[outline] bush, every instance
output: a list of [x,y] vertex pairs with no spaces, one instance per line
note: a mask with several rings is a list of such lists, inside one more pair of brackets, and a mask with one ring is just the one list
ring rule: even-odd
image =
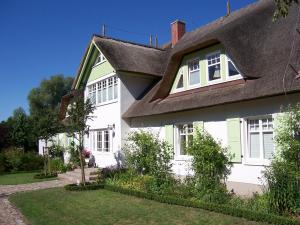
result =
[[33,152],[29,152],[25,153],[21,150],[17,149],[7,149],[7,150],[2,153],[1,152],[1,157],[0,157],[3,162],[2,164],[1,162],[2,168],[4,164],[4,169],[6,172],[21,171],[28,171],[39,170],[43,168],[43,157]]
[[70,191],[82,191],[95,190],[102,189],[104,188],[104,184],[92,183],[87,182],[84,184],[86,184],[85,186],[81,184],[77,185],[78,184],[71,184],[64,186],[65,190]]
[[6,159],[4,155],[5,154],[0,153],[0,174],[5,172],[6,170]]
[[139,130],[141,131],[136,131],[129,134],[124,150],[126,158],[126,164],[131,170],[135,170],[137,173],[150,175],[153,179],[149,180],[148,189],[150,191],[159,192],[163,193],[168,189],[173,179],[171,175],[171,169],[172,165],[171,160],[173,156],[173,150],[169,144],[165,141],[161,141],[158,137],[148,131]]
[[300,104],[293,107],[289,106],[284,114],[277,117],[275,131],[276,135],[275,139],[277,152],[270,166],[266,168],[264,175],[266,179],[266,190],[270,211],[281,214],[288,213],[295,213],[299,211],[300,207],[300,121]]
[[70,155],[69,163],[73,166],[71,167],[76,167],[80,166],[80,161],[78,147],[75,142],[76,141],[71,141],[70,145],[68,149],[68,151]]
[[230,161],[230,157],[225,148],[222,148],[220,143],[216,142],[212,136],[206,132],[202,132],[197,129],[194,136],[193,140],[187,148],[188,153],[193,156],[192,163],[192,167],[195,174],[193,178],[194,182],[190,184],[195,186],[195,195],[205,201],[221,203],[229,200],[229,198],[225,184],[225,180],[230,173],[231,164]]
[[41,179],[52,178],[57,177],[57,173],[46,174],[46,175],[43,173],[38,174],[34,175],[34,179]]
[[50,158],[59,158],[63,160],[64,160],[64,151],[65,151],[64,147],[58,144],[56,144],[52,142],[53,143],[49,148],[49,154]]
[[60,158],[51,158],[50,161],[50,166],[52,171],[56,173],[57,173],[65,171],[65,167],[66,167],[64,164],[63,160]]

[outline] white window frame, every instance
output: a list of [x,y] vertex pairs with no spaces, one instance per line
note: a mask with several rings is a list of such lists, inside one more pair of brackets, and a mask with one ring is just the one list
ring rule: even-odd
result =
[[[222,81],[222,66],[223,68],[222,61],[222,54],[220,50],[218,50],[213,52],[212,52],[208,54],[205,56],[206,66],[206,74],[207,84],[212,84],[221,83]],[[209,78],[209,67],[217,64],[220,64],[220,78],[210,81]],[[208,65],[208,57],[212,56],[213,55],[217,55],[215,54],[219,54],[220,60],[220,62],[219,63],[215,63],[210,65]]]
[[[187,85],[189,89],[197,88],[200,87],[201,83],[201,73],[200,62],[200,58],[197,57],[187,61],[188,76],[187,81]],[[190,72],[195,72],[198,71],[199,73],[199,83],[191,85],[190,84]],[[198,63],[198,67],[199,65],[198,69],[194,70],[190,70],[190,63],[194,62],[197,61]]]
[[[244,136],[243,134],[244,139],[243,143],[244,149],[244,160],[245,164],[254,165],[263,165],[267,166],[271,164],[270,163],[272,159],[264,159],[263,137],[263,132],[273,132],[273,140],[275,140],[274,122],[275,116],[273,115],[262,115],[264,116],[247,117],[243,119],[243,126]],[[260,157],[258,158],[251,158],[250,155],[250,134],[249,125],[248,121],[251,120],[259,120],[259,129],[257,132],[259,133],[260,143]],[[273,129],[271,130],[263,130],[262,125],[262,119],[272,118],[273,120]],[[274,142],[273,141],[274,145],[273,153],[275,153],[276,152],[275,141]]]
[[104,55],[100,50],[97,57],[98,58],[96,58],[94,66],[98,66],[97,65],[101,64],[106,61],[106,59]]
[[[225,54],[225,58],[226,66],[225,64],[226,72],[226,80],[230,81],[233,80],[241,79],[243,78],[240,72],[232,60],[227,54],[226,52]],[[229,61],[232,63],[239,73],[239,74],[233,76],[229,76],[229,67],[228,65]]]
[[[89,136],[90,148],[94,155],[97,154],[109,154],[113,152],[113,133],[111,129],[109,129],[105,128],[107,129],[102,129],[90,130]],[[108,151],[105,151],[104,144],[105,132],[108,132],[109,138],[108,142],[109,146]],[[99,134],[99,132],[102,138],[101,142],[100,142],[99,138],[100,139],[98,135]],[[98,146],[98,143],[101,143],[101,148],[99,150]]]
[[194,126],[192,122],[185,122],[187,123],[183,123],[175,124],[174,129],[175,129],[174,136],[174,142],[175,146],[174,151],[175,149],[175,155],[174,159],[177,160],[189,160],[193,157],[190,155],[181,155],[180,152],[180,148],[181,146],[180,141],[180,137],[179,139],[180,133],[179,126],[184,126],[185,124],[187,131],[188,129],[188,125],[192,125],[193,127],[193,132],[190,134],[194,135]]
[[[89,98],[90,94],[90,87],[93,87],[91,86],[96,85],[95,105],[95,106],[99,106],[108,104],[113,103],[118,101],[119,93],[119,78],[115,74],[111,76],[106,76],[102,78],[87,84],[87,95]],[[102,102],[99,102],[98,93],[100,89],[100,85],[103,90],[103,86],[105,82],[106,84],[106,101],[103,101],[103,99],[101,96]],[[108,100],[108,80],[111,79],[112,81],[112,100]],[[117,95],[113,92],[117,91]],[[114,87],[117,86],[117,88]],[[115,95],[116,97],[115,99]]]
[[[184,72],[182,68],[179,70],[179,76],[177,77],[179,77],[176,81],[175,79],[175,84],[174,93],[175,93],[179,92],[184,91],[185,87],[184,85],[184,81],[185,77],[184,76]],[[177,86],[181,76],[183,77],[183,87],[181,88],[177,88]]]
[[[92,104],[95,105],[97,104],[97,84],[94,83],[88,86],[88,97],[91,101]],[[93,99],[90,97],[94,96],[92,95],[95,94],[95,98]]]

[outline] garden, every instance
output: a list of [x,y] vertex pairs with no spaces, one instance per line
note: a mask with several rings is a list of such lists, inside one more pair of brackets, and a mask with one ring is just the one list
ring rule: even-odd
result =
[[[278,150],[271,163],[264,172],[264,192],[261,196],[255,192],[251,198],[244,199],[238,196],[233,192],[229,192],[226,187],[226,180],[230,172],[232,155],[207,132],[197,129],[192,142],[187,145],[186,152],[193,156],[192,161],[193,176],[180,179],[175,177],[171,170],[173,154],[173,150],[167,142],[160,139],[150,131],[141,130],[133,132],[128,136],[127,143],[124,147],[125,159],[124,168],[104,168],[99,171],[97,180],[99,187],[125,194],[175,205],[186,206],[208,210],[245,218],[252,220],[278,224],[300,224],[299,216],[300,210],[300,185],[299,181],[300,155],[300,103],[296,106],[288,108],[284,114],[278,116],[276,123],[276,144]],[[66,190],[76,190],[67,185]],[[81,186],[85,186],[84,182]]]

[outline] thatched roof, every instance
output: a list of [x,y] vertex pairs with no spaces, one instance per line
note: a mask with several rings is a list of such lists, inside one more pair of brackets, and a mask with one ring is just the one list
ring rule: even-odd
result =
[[[169,59],[164,76],[160,82],[142,99],[134,103],[122,117],[135,117],[173,112],[193,109],[265,97],[300,91],[300,79],[295,79],[300,69],[300,44],[299,5],[294,5],[290,10],[287,18],[282,18],[275,22],[272,21],[272,17],[275,7],[272,0],[261,0],[226,17],[221,18],[194,31],[186,33],[171,50]],[[235,63],[245,78],[244,82],[228,82],[227,84],[216,87],[201,88],[176,94],[169,95],[171,87],[182,59],[184,55],[217,43],[221,43],[224,47],[227,53]]]

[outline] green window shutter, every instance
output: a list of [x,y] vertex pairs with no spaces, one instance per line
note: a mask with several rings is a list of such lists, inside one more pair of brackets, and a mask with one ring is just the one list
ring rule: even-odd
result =
[[174,129],[173,125],[165,125],[165,139],[173,148],[174,146]]
[[232,162],[241,162],[242,157],[241,150],[241,133],[240,131],[241,127],[240,122],[240,118],[231,118],[227,119],[227,132],[228,144],[228,148],[229,152],[233,155]]
[[202,121],[196,121],[194,122],[193,123],[193,127],[195,132],[197,129],[201,131],[201,132],[204,131],[204,122]]

